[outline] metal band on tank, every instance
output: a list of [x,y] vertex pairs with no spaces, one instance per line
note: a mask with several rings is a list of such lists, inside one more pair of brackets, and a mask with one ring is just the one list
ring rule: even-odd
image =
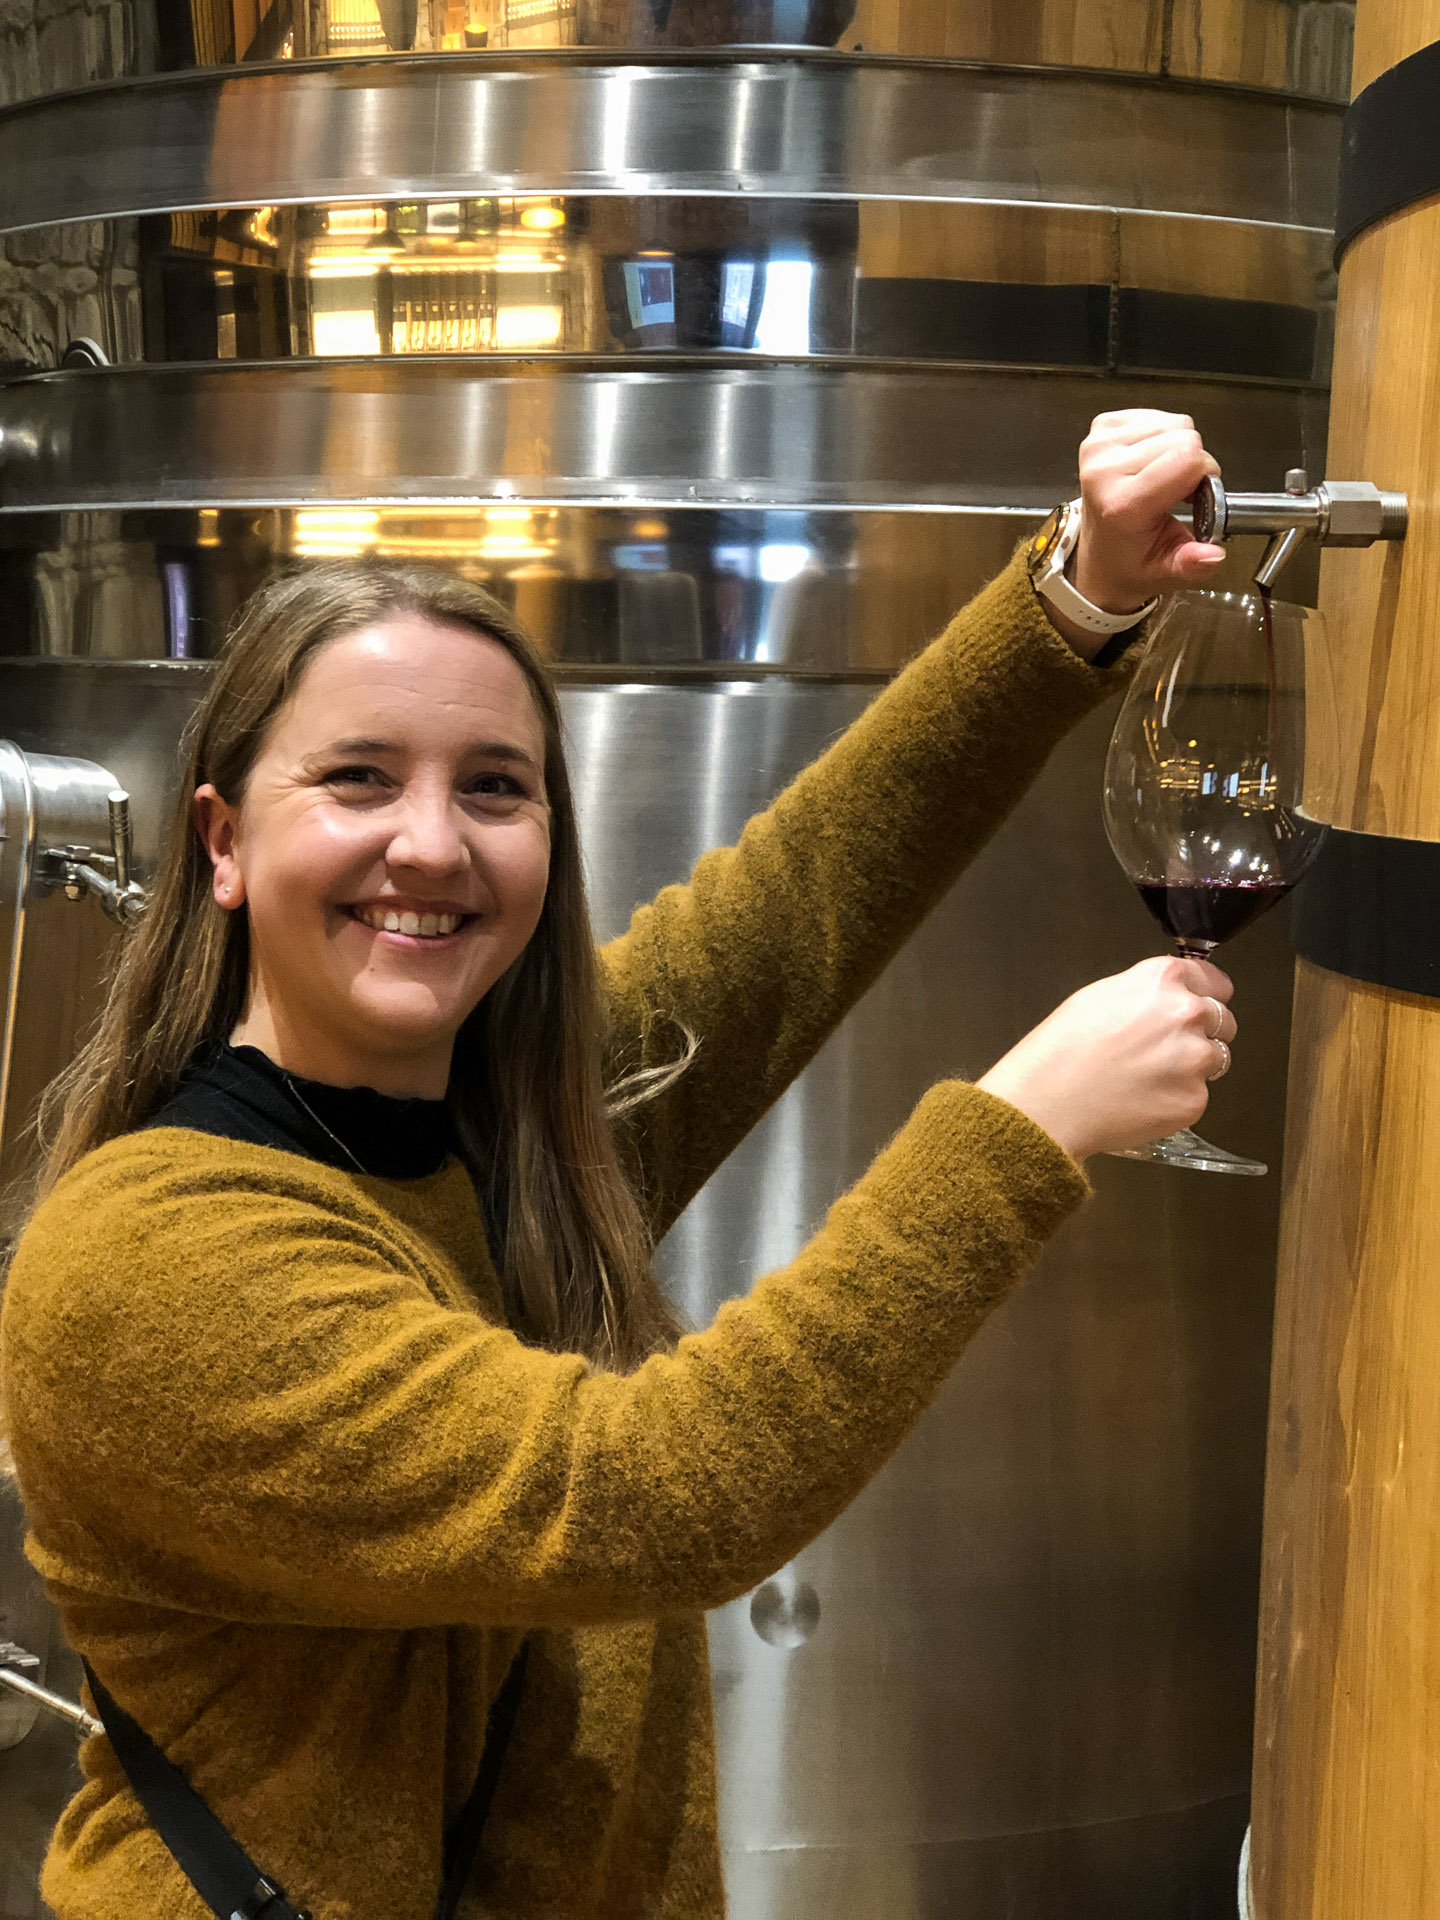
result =
[[1337,267],[1354,239],[1378,221],[1440,191],[1440,45],[1440,40],[1414,53],[1378,77],[1355,98],[1343,121],[1334,258]]
[[1330,231],[1340,114],[1332,106],[1237,89],[1186,86],[1054,68],[1038,84],[1035,70],[814,55],[747,55],[600,63],[553,54],[526,59],[407,56],[160,76],[41,99],[0,112],[0,230],[148,212],[329,201],[537,194],[734,195],[1055,204],[1049,182],[1064,181],[1064,204],[1236,218]]
[[1440,843],[1331,829],[1309,876],[1295,896],[1293,932],[1297,953],[1313,964],[1360,981],[1400,991],[1440,997]]
[[568,359],[563,366],[519,359],[414,357],[116,369],[34,376],[0,389],[8,455],[0,469],[0,513],[213,504],[268,506],[395,501],[797,506],[1035,512],[1054,504],[1055,474],[1073,470],[1074,448],[1099,408],[1138,405],[1201,412],[1238,485],[1258,485],[1270,471],[1268,448],[1322,442],[1323,396],[1308,389],[1011,369],[861,367],[673,355],[661,361]]

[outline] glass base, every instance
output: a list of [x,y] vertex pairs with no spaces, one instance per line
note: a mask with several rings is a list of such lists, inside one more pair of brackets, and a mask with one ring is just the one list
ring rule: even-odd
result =
[[1257,1177],[1268,1173],[1268,1165],[1209,1144],[1190,1129],[1184,1129],[1164,1138],[1133,1149],[1116,1151],[1112,1156],[1154,1162],[1206,1172]]

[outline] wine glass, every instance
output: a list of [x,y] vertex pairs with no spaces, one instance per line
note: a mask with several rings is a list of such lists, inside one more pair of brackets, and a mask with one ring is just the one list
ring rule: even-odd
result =
[[[1104,817],[1111,848],[1180,956],[1203,958],[1286,896],[1312,864],[1324,839],[1334,764],[1334,713],[1321,614],[1311,609],[1252,594],[1184,592],[1171,599],[1158,618],[1116,722],[1104,776]],[[1210,1172],[1261,1176],[1266,1164],[1214,1146],[1186,1129],[1122,1155]]]

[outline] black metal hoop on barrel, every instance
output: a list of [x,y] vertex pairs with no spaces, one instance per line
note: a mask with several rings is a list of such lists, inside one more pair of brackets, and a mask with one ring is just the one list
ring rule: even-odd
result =
[[1334,261],[1337,267],[1355,238],[1382,219],[1440,191],[1440,42],[1434,42],[1383,73],[1356,97],[1343,121]]

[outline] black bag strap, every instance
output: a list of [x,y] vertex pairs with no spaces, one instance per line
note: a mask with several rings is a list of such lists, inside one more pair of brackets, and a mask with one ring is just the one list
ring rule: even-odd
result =
[[528,1656],[528,1642],[522,1642],[489,1712],[481,1760],[471,1793],[448,1827],[445,1835],[443,1884],[434,1920],[454,1920],[481,1842],[515,1726]]
[[[84,1674],[107,1736],[150,1822],[198,1894],[220,1920],[311,1920],[309,1913],[292,1905],[282,1888],[259,1869],[188,1780],[113,1697],[85,1661]],[[445,1833],[442,1887],[435,1920],[454,1920],[482,1838],[516,1722],[529,1647],[523,1642],[489,1711],[482,1755],[474,1787]]]
[[221,1920],[311,1920],[307,1912],[292,1905],[282,1889],[256,1866],[201,1796],[131,1716],[114,1699],[85,1662],[85,1676],[109,1740],[147,1817],[201,1898]]

